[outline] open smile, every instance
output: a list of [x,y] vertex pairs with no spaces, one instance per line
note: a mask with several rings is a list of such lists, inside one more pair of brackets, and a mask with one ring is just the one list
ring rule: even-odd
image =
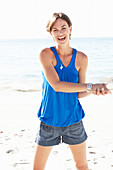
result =
[[59,36],[58,40],[61,41],[65,40],[67,38],[64,36],[60,37]]

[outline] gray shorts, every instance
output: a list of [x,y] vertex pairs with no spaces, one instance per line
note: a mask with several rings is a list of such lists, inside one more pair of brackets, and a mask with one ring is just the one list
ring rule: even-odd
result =
[[87,135],[85,131],[84,126],[82,121],[78,122],[80,123],[75,123],[72,125],[65,127],[55,127],[48,125],[44,124],[46,123],[41,122],[39,127],[38,130],[35,141],[38,145],[47,146],[52,146],[60,144],[58,143],[63,143],[63,142],[70,145],[74,145],[82,143],[87,139]]

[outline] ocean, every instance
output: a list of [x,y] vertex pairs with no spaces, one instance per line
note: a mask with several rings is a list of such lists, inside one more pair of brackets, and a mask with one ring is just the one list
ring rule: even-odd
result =
[[[52,39],[48,38],[46,39],[40,39],[20,40],[22,39],[16,40],[0,40],[0,90],[9,90],[27,92],[31,92],[40,91],[41,89],[42,80],[41,67],[38,58],[38,54],[41,50],[42,49],[46,47],[54,46],[55,44]],[[113,38],[75,38],[70,41],[70,43],[71,47],[75,48],[80,51],[84,52],[88,57],[88,66],[86,78],[86,82],[100,83],[101,82],[113,82]]]

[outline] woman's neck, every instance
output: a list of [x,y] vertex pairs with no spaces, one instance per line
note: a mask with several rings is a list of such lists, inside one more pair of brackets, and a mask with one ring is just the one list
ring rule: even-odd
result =
[[68,56],[72,54],[72,48],[68,45],[69,46],[57,45],[56,48],[57,51],[60,56],[65,56],[63,57]]

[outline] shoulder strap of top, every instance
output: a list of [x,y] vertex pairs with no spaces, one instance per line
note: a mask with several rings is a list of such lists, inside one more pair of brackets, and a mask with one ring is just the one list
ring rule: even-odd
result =
[[75,62],[77,51],[77,50],[73,48],[73,50],[72,61],[71,60],[72,64],[74,64],[75,67]]
[[55,48],[56,47],[50,47],[50,48],[54,54],[56,58],[57,62],[57,65],[60,60],[59,56]]

